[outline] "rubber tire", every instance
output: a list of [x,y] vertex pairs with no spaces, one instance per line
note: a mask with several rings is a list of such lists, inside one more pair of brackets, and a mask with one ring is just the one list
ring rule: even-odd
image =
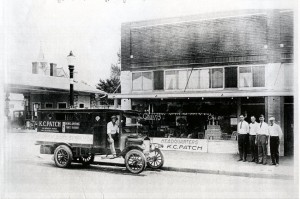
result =
[[[56,166],[62,168],[66,168],[70,166],[73,158],[72,152],[70,148],[68,146],[64,145],[61,145],[57,147],[54,152],[54,161]],[[58,152],[62,150],[65,151],[67,155],[67,159],[66,163],[63,164],[59,163],[58,157],[56,156],[58,156]]]
[[164,164],[164,158],[163,154],[160,149],[156,148],[154,151],[154,154],[156,152],[161,156],[161,160],[160,164],[156,166],[151,164],[150,162],[147,162],[147,166],[153,169],[160,169]]
[[[141,151],[134,149],[129,151],[128,151],[125,156],[125,163],[127,170],[128,170],[132,173],[134,174],[138,174],[142,172],[146,167],[146,160],[145,156]],[[131,155],[133,155],[134,154],[140,156],[142,159],[142,165],[140,169],[136,170],[132,169],[130,166],[128,161]]]
[[94,155],[90,155],[87,157],[91,157],[91,159],[87,161],[85,161],[84,162],[83,157],[81,157],[79,158],[81,163],[82,163],[83,166],[88,166],[94,162]]

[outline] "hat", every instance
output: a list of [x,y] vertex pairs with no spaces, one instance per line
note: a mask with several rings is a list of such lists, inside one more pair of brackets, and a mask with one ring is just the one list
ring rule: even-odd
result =
[[118,116],[115,115],[111,116],[111,119],[115,118],[116,119],[118,118],[116,117]]
[[275,118],[274,117],[270,117],[269,120],[275,120]]

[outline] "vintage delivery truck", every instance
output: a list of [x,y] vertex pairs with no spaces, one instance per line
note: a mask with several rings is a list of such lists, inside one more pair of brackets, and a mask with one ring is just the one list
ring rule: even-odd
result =
[[117,158],[124,158],[126,168],[133,173],[141,173],[147,166],[154,169],[158,169],[162,167],[164,163],[164,158],[160,149],[162,145],[151,143],[146,131],[145,133],[140,122],[140,113],[133,111],[127,111],[107,109],[43,109],[38,111],[37,126],[37,139],[36,144],[40,146],[40,154],[53,154],[56,166],[64,168],[70,166],[72,162],[79,162],[85,165],[93,164],[95,156],[99,155],[102,157],[110,157],[111,151],[107,131],[107,125],[110,121],[112,116],[117,117],[116,125],[118,126],[119,132],[114,142]]

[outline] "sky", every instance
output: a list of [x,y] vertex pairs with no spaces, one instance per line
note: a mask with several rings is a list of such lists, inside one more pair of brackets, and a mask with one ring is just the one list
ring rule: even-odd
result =
[[5,64],[8,70],[13,71],[17,70],[27,72],[31,72],[32,62],[37,60],[41,45],[47,62],[56,63],[68,73],[66,56],[72,50],[76,58],[76,62],[75,66],[78,73],[78,79],[86,82],[92,85],[96,85],[99,80],[108,78],[110,74],[110,66],[118,61],[117,54],[121,47],[121,24],[124,22],[137,21],[160,18],[184,16],[188,15],[231,10],[246,9],[263,9],[286,8],[291,9],[296,7],[296,1],[292,0],[179,0],[124,0],[106,0],[4,0],[4,35]]

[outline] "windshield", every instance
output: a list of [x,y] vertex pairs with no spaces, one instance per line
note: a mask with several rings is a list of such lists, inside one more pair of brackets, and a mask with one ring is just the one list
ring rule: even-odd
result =
[[143,134],[143,125],[141,123],[141,119],[142,119],[139,115],[135,113],[136,114],[130,113],[124,113],[121,121],[122,125],[122,129],[123,133],[138,134]]

